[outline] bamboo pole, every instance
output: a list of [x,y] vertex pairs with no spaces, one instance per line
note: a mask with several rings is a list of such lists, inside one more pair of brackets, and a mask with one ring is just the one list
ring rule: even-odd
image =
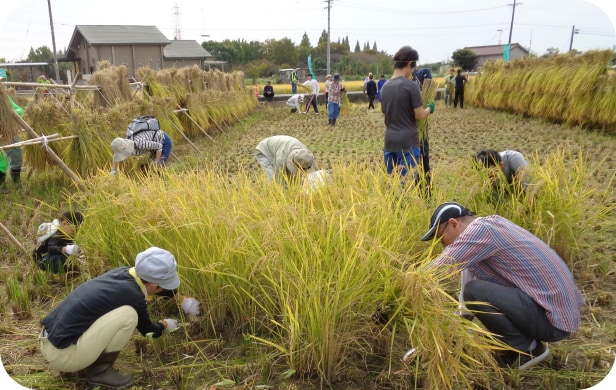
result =
[[208,117],[218,128],[222,133],[226,134],[226,133],[223,129],[206,110],[205,112]]
[[174,112],[183,112],[199,129],[202,133],[208,137],[211,141],[215,143],[216,141],[193,119],[188,113],[188,109],[184,108],[181,108],[177,110],[174,110]]
[[15,238],[5,225],[0,222],[0,229],[4,231],[4,233],[8,236],[9,240],[15,244],[23,253],[27,255],[28,253],[24,246]]
[[[86,190],[85,184],[83,182],[60,158],[53,150],[44,145],[43,148],[49,157],[71,178],[83,192]],[[39,138],[39,135],[12,109],[12,114],[14,119],[26,130],[32,138]]]
[[200,153],[201,153],[201,150],[191,141],[177,125],[171,120],[169,120],[172,125],[187,141],[192,147]]
[[70,136],[60,137],[56,134],[49,136],[41,137],[35,139],[31,139],[11,144],[3,146],[0,146],[0,150],[4,150],[16,148],[26,146],[44,144],[48,142],[59,141],[80,138],[76,135]]

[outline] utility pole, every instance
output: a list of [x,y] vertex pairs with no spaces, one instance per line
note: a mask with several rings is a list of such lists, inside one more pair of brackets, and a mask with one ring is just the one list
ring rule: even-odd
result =
[[56,82],[59,82],[60,80],[59,70],[57,57],[56,46],[54,30],[52,14],[51,5],[50,0],[47,0],[48,4],[48,9],[50,22],[52,41],[53,53],[55,72],[55,78]]
[[331,4],[332,0],[326,0],[327,4],[328,17],[327,22],[327,74],[331,74],[331,46],[330,25],[330,18]]
[[579,33],[579,29],[576,29],[574,24],[572,27],[570,42],[569,51],[572,51],[572,47],[574,35]]
[[[514,0],[513,4],[510,4],[508,5],[512,5],[513,9],[512,10],[512,15],[510,28],[508,44],[511,44],[512,35],[512,31],[514,22],[515,10],[517,3],[517,2],[518,1]],[[522,4],[521,2],[520,4]]]

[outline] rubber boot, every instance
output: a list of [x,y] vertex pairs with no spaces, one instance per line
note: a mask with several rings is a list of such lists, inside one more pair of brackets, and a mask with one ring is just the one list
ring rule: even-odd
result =
[[129,386],[133,383],[133,379],[131,375],[125,375],[115,371],[112,367],[120,352],[103,352],[95,362],[87,368],[87,380],[90,385],[97,386],[102,386],[112,388],[116,388]]
[[8,190],[6,186],[5,179],[6,181],[6,176],[5,172],[0,172],[0,191],[4,194],[8,194]]
[[10,172],[11,177],[14,184],[19,184],[20,180],[20,169],[11,169]]
[[331,127],[332,123],[332,119],[328,119],[328,123]]
[[335,126],[336,124],[336,119],[333,119],[332,122],[332,126]]

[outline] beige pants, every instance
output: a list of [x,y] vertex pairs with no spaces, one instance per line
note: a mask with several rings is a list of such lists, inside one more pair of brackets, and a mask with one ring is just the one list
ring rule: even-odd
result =
[[45,330],[42,331],[39,340],[41,350],[45,358],[54,369],[63,372],[75,372],[88,367],[104,352],[114,352],[122,350],[129,341],[137,325],[138,319],[137,312],[130,306],[125,305],[107,313],[94,322],[81,336],[77,341],[77,343],[63,349],[58,349],[50,343],[45,335]]

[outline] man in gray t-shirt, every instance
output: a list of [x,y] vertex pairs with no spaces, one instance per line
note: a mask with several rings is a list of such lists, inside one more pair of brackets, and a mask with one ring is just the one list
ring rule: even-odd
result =
[[418,56],[418,52],[409,46],[403,46],[394,56],[394,72],[391,79],[384,85],[381,91],[381,109],[383,113],[386,127],[384,141],[384,161],[388,174],[393,173],[394,169],[401,167],[401,176],[405,176],[410,168],[414,168],[419,160],[420,156],[419,138],[417,125],[417,121],[426,118],[434,109],[429,107],[424,108],[421,94],[418,84],[409,79],[416,67]]
[[484,149],[477,153],[476,159],[484,166],[489,168],[496,166],[500,167],[508,184],[518,183],[525,192],[530,184],[531,177],[528,171],[528,163],[524,156],[520,152],[513,150],[506,150],[501,152],[491,149]]

